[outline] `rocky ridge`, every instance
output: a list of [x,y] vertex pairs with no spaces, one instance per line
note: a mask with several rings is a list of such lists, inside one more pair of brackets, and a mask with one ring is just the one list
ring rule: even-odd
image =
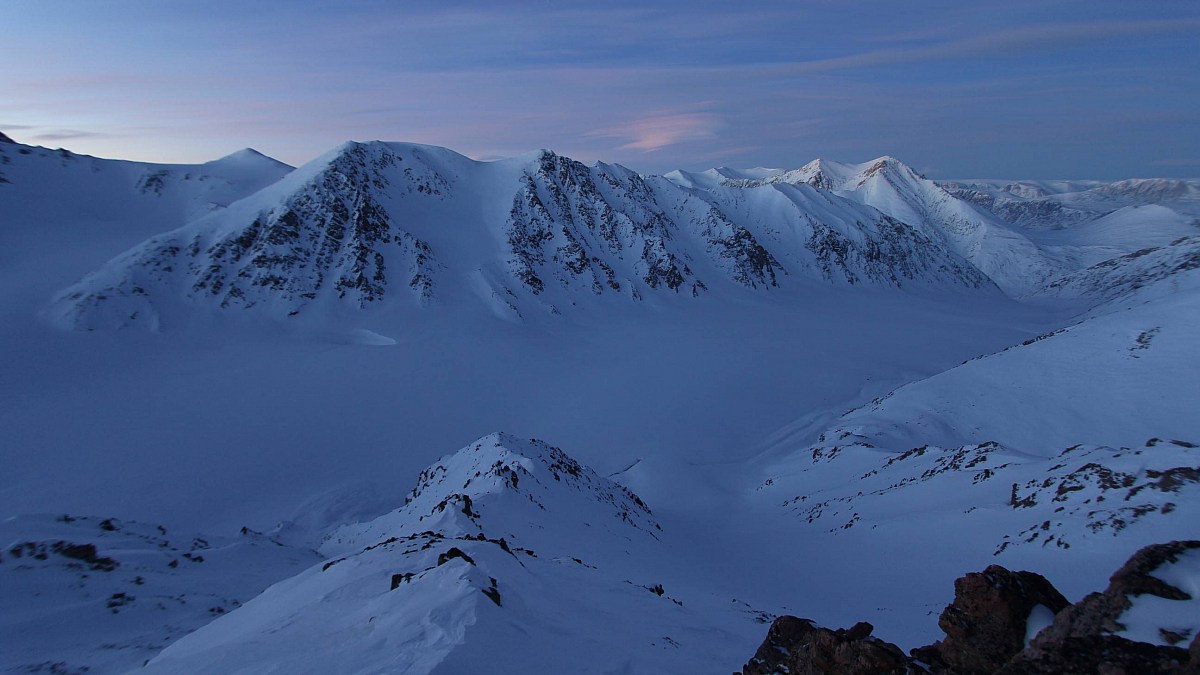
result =
[[[947,633],[943,641],[914,649],[907,658],[898,647],[871,636],[872,626],[863,622],[850,629],[833,631],[789,615],[775,619],[761,647],[741,671],[745,675],[792,673],[855,675],[901,675],[915,673],[953,675],[1094,673],[1183,675],[1200,672],[1200,623],[1199,614],[1168,626],[1155,626],[1162,639],[1141,642],[1124,636],[1139,617],[1132,617],[1130,609],[1143,602],[1196,603],[1196,576],[1183,577],[1187,591],[1163,579],[1170,577],[1186,555],[1199,559],[1200,541],[1177,541],[1141,548],[1112,578],[1104,593],[1094,593],[1072,606],[1045,578],[1031,572],[1013,572],[994,564],[981,573],[970,573],[955,582],[955,600],[942,612],[938,625]],[[1172,645],[1191,640],[1190,650]],[[1194,574],[1200,567],[1191,566],[1184,574]]]
[[[510,666],[564,671],[585,662],[616,668],[629,654],[613,652],[612,644],[625,644],[646,662],[669,670],[685,634],[721,635],[721,619],[688,611],[683,601],[646,574],[643,558],[659,546],[660,527],[649,509],[637,496],[543,442],[494,433],[436,462],[423,472],[401,508],[372,520],[337,528],[320,547],[327,560],[269,588],[258,597],[171,645],[146,666],[147,673],[164,673],[296,667],[327,657],[330,640],[337,644],[339,666],[349,671],[438,672],[483,672],[498,657]],[[570,618],[570,651],[542,649],[546,635],[559,635]],[[693,640],[689,647],[720,657],[714,646]],[[730,608],[741,622],[754,620],[737,607]]]
[[249,311],[277,319],[320,312],[419,307],[446,299],[478,295],[508,315],[523,317],[533,310],[555,313],[605,294],[640,300],[646,294],[699,297],[715,287],[762,291],[824,283],[886,286],[922,285],[987,291],[992,283],[929,229],[807,185],[770,185],[759,188],[698,190],[601,162],[591,167],[547,151],[499,162],[475,162],[444,149],[403,143],[347,143],[254,196],[133,248],[57,296],[49,314],[59,326],[83,330],[137,326],[159,331],[164,314],[188,315],[190,307]]

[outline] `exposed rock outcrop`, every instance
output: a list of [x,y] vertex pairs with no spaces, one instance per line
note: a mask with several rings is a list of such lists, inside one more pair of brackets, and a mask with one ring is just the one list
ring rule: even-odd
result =
[[1180,648],[1159,646],[1110,635],[1090,635],[1070,638],[1052,644],[1053,649],[1026,650],[999,671],[997,675],[1087,675],[1098,673],[1106,675],[1180,675],[1197,671],[1187,669],[1188,652]]
[[[1130,638],[1145,636],[1145,626],[1133,626],[1134,620],[1146,623],[1147,616],[1130,613],[1141,595],[1169,601],[1194,601],[1193,596],[1167,579],[1188,578],[1188,564],[1180,574],[1170,568],[1200,551],[1200,541],[1176,541],[1142,548],[1111,577],[1109,587],[1072,605],[1043,576],[1027,571],[1014,572],[993,564],[981,573],[970,573],[955,581],[955,599],[941,614],[938,625],[946,632],[946,639],[914,650],[906,658],[897,646],[870,636],[872,625],[864,623],[836,631],[816,626],[810,620],[787,616],[776,619],[755,655],[742,670],[742,675],[791,674],[823,674],[890,675],[902,673],[933,673],[939,675],[1080,675],[1098,673],[1106,675],[1200,675],[1200,617],[1187,626],[1158,627],[1157,643]],[[1054,613],[1054,621],[1026,643],[1036,626],[1029,623],[1038,605]],[[1171,645],[1192,637],[1189,648]]]
[[937,665],[936,671],[945,670],[966,675],[993,673],[1025,647],[1028,620],[1035,607],[1042,605],[1056,614],[1071,604],[1041,575],[1027,571],[1013,572],[998,565],[992,565],[980,573],[970,573],[955,581],[955,600],[944,610],[939,619],[939,626],[947,634],[945,639],[933,645],[914,650],[914,655],[923,661]]
[[777,673],[802,673],[815,675],[901,675],[911,672],[909,660],[897,646],[870,636],[874,626],[863,621],[848,629],[832,630],[818,626],[809,620],[784,615],[773,622],[766,639],[749,663],[742,670],[743,675],[765,675]]
[[[1134,641],[1118,635],[1130,627],[1122,620],[1139,596],[1147,595],[1168,600],[1183,601],[1194,599],[1187,593],[1152,573],[1178,562],[1180,555],[1192,550],[1200,550],[1200,541],[1177,541],[1146,547],[1140,550],[1110,578],[1110,584],[1103,593],[1093,593],[1058,615],[1052,625],[1040,633],[1024,651],[1015,657],[1003,673],[1096,672],[1087,668],[1087,664],[1110,664],[1114,673],[1161,673],[1194,672],[1200,664],[1191,659],[1190,670],[1182,670],[1189,662],[1188,651],[1182,648]],[[1192,652],[1198,651],[1193,639]],[[1075,670],[1061,670],[1068,665]]]

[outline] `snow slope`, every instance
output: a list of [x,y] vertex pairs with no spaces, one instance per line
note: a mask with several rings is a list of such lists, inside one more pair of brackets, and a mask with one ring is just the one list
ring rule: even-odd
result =
[[[481,163],[441,148],[397,143],[348,143],[301,168],[256,186],[251,169],[215,210],[187,196],[198,178],[144,193],[109,161],[18,153],[1,169],[14,180],[26,159],[47,170],[47,182],[0,184],[6,240],[17,244],[0,288],[0,513],[2,526],[0,627],[33,638],[3,666],[119,672],[152,657],[156,672],[213,672],[320,663],[320,670],[726,672],[746,661],[774,614],[799,614],[838,627],[869,619],[880,636],[908,647],[931,642],[954,578],[995,561],[1045,574],[1072,599],[1103,585],[1105,576],[1145,542],[1195,537],[1196,354],[1197,304],[1194,240],[1159,236],[1189,224],[1145,204],[1072,231],[1059,249],[1015,228],[937,192],[893,159],[859,166],[819,161],[794,174],[768,169],[643,177],[611,164],[584,165],[546,151]],[[1005,281],[1021,303],[996,292],[969,257]],[[75,282],[48,311],[68,332],[37,316],[51,296]],[[1048,195],[1068,187],[1049,185],[1012,191]],[[60,521],[38,513],[102,514]]]
[[313,550],[284,546],[262,534],[244,529],[239,535],[214,537],[145,523],[67,515],[28,515],[0,520],[0,607],[0,630],[4,648],[0,650],[0,670],[7,672],[122,672],[140,666],[171,642],[252,599],[277,579],[297,573],[320,559]]

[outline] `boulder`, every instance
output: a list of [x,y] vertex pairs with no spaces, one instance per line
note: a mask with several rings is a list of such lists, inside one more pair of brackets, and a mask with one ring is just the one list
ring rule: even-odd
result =
[[1027,622],[1034,608],[1040,604],[1056,614],[1068,607],[1070,603],[1041,575],[1025,571],[1013,572],[996,564],[979,573],[970,573],[955,581],[955,598],[939,617],[939,625],[946,634],[946,638],[930,646],[913,650],[913,657],[931,666],[935,672],[950,672],[962,675],[981,675],[994,673],[1026,646]]
[[818,626],[809,620],[783,615],[774,621],[765,640],[754,656],[742,670],[742,675],[766,675],[780,673],[803,673],[809,675],[903,675],[910,672],[909,658],[895,645],[870,636],[874,626],[863,621],[848,629],[832,630]]
[[1146,594],[1170,600],[1191,600],[1190,595],[1151,574],[1160,567],[1176,562],[1180,554],[1193,549],[1200,549],[1200,541],[1174,541],[1168,543],[1148,546],[1136,552],[1110,579],[1110,584],[1103,593],[1093,593],[1057,615],[1053,624],[1041,632],[1002,672],[1009,675],[1021,673],[1102,672],[1117,675],[1124,673],[1200,673],[1200,662],[1196,657],[1200,652],[1194,638],[1190,650],[1181,647],[1163,646],[1129,640],[1116,634],[1125,630],[1120,617],[1132,607],[1135,597]]

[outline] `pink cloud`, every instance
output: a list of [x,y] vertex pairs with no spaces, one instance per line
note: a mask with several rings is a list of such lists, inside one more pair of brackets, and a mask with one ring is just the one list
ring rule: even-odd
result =
[[713,138],[716,130],[721,124],[720,117],[711,113],[676,113],[655,115],[634,120],[625,124],[589,132],[587,136],[628,140],[616,150],[639,150],[645,152],[653,152],[686,141]]

